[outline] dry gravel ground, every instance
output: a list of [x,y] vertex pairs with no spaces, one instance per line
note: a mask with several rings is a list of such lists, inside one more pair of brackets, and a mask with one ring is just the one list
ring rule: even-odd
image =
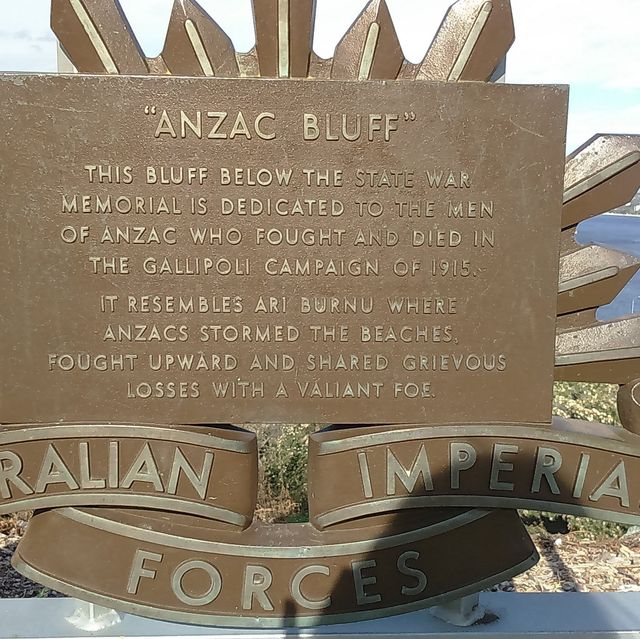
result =
[[557,534],[531,533],[541,557],[539,562],[533,569],[493,589],[523,592],[595,592],[640,591],[640,534],[629,535],[616,539],[586,539],[575,533]]
[[[541,556],[539,564],[530,571],[498,586],[494,590],[526,592],[547,592],[578,591],[585,592],[640,591],[640,533],[627,535],[617,538],[586,539],[577,533],[553,534],[535,531],[531,532]],[[28,515],[24,513],[16,516],[0,517],[0,598],[39,597],[61,596],[22,577],[10,565],[11,556],[27,524]]]

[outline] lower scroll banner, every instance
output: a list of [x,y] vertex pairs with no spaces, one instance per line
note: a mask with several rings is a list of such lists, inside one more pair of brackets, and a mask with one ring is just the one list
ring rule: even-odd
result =
[[[477,591],[510,578],[534,566],[538,559],[537,552],[516,512],[472,510],[446,515],[422,515],[433,520],[425,526],[403,530],[381,526],[321,533],[308,524],[257,525],[241,533],[214,531],[203,521],[121,510],[69,508],[39,512],[33,517],[12,561],[20,573],[50,588],[81,599],[135,614],[184,623],[254,627],[306,626],[368,619],[424,608]],[[51,540],[56,539],[56,552],[51,552]]]

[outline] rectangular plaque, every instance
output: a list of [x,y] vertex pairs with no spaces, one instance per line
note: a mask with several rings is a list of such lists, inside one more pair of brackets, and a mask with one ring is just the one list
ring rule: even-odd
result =
[[0,421],[115,420],[178,422],[423,422],[549,421],[552,391],[559,228],[567,99],[565,88],[416,82],[373,83],[113,77],[4,76],[1,81],[2,118],[0,264],[2,282]]

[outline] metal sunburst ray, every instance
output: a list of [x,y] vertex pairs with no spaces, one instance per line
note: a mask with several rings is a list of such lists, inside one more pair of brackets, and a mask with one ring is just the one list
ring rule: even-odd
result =
[[[581,246],[575,240],[575,228],[579,222],[612,209],[630,200],[640,186],[640,136],[616,135],[600,135],[593,138],[566,159],[565,184],[561,243],[558,312],[560,316],[575,314],[610,303],[640,268],[640,259],[617,251],[594,245]],[[577,322],[569,320],[575,327]]]
[[558,333],[556,343],[556,380],[626,384],[638,378],[640,371],[640,315],[608,322],[599,322],[590,326],[577,329],[569,329]]
[[240,74],[233,44],[225,32],[195,0],[174,0],[165,42],[161,56],[169,72],[176,75],[236,77]]
[[422,62],[415,64],[405,64],[399,77],[406,79],[442,81],[463,81],[467,80],[488,81],[514,42],[515,36],[512,12],[509,0],[458,0],[449,9],[433,41]]
[[371,0],[342,38],[336,47],[331,67],[331,79],[342,80],[396,79],[403,62],[404,57],[396,31],[385,0]]
[[618,251],[595,245],[583,246],[577,245],[574,240],[575,250],[561,255],[558,304],[558,316],[595,308],[611,303],[640,268],[640,259]]
[[139,45],[118,0],[107,2],[103,0],[51,0],[51,28],[56,35],[63,49],[78,71],[89,73],[128,74],[149,74],[150,66]]
[[612,302],[640,267],[640,258],[595,245],[579,246],[575,240],[575,228],[579,222],[628,202],[640,187],[640,135],[599,135],[593,137],[567,158],[562,225],[561,246],[555,376],[557,380],[614,383],[622,385],[618,395],[620,419],[626,428],[635,432],[640,431],[640,404],[637,400],[640,374],[640,316],[609,322],[598,322],[595,313],[598,307]]
[[332,59],[320,59],[312,50],[316,0],[252,0],[256,41],[255,49],[245,54],[235,52],[228,36],[195,0],[175,0],[162,55],[155,58],[145,58],[118,0],[52,0],[51,24],[67,55],[79,71],[94,73],[170,73],[184,75],[214,75],[222,77],[252,76],[265,77],[309,77],[339,79],[407,79],[488,80],[513,41],[513,24],[509,0],[460,0],[451,7],[423,62],[414,66],[406,62],[385,0],[371,0],[341,39]]
[[598,323],[597,316],[597,307],[572,313],[558,316],[556,324],[556,332],[559,333],[571,329],[577,329],[586,327]]
[[580,222],[598,214],[603,213],[629,202],[638,190],[640,183],[640,135],[596,135],[569,156],[566,163],[563,213],[562,224],[563,229],[574,227]]

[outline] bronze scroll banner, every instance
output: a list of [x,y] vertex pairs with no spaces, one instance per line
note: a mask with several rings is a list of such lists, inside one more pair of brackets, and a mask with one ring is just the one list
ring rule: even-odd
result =
[[0,379],[0,421],[11,423],[61,421],[148,421],[170,423],[246,422],[320,422],[373,423],[465,420],[469,406],[458,398],[463,388],[476,421],[546,421],[551,404],[553,373],[559,229],[567,91],[561,87],[488,85],[480,83],[372,83],[160,77],[29,76],[5,75],[0,80],[3,209],[0,219],[0,270],[3,274],[3,310],[0,320],[0,368],[11,372]]
[[[365,619],[431,606],[514,576],[534,564],[538,557],[514,508],[544,509],[635,524],[640,523],[640,495],[633,479],[640,471],[640,436],[605,425],[558,419],[552,425],[522,424],[419,426],[387,426],[325,430],[310,436],[309,491],[310,524],[290,526],[254,524],[246,530],[221,528],[219,522],[191,516],[135,509],[65,508],[36,513],[14,557],[14,567],[24,574],[69,595],[136,613],[175,621],[249,626],[254,623],[302,625]],[[48,553],[46,539],[57,539],[57,553]],[[229,475],[220,478],[219,495],[228,484]],[[456,553],[456,571],[451,571],[451,548]],[[236,468],[226,472],[237,479]]]
[[192,426],[121,424],[47,424],[0,426],[0,514],[31,509],[79,505],[86,506],[130,506],[170,511],[193,515],[244,528],[252,522],[255,507],[257,486],[257,446],[255,433],[242,430]]
[[[515,510],[494,511],[459,508],[426,508],[408,518],[350,521],[350,526],[322,532],[312,525],[251,525],[256,496],[256,435],[230,427],[167,426],[139,424],[49,424],[0,427],[0,513],[29,508],[50,508],[36,512],[13,558],[16,570],[68,595],[157,618],[205,624],[253,625],[257,615],[269,625],[309,625],[377,617],[433,605],[513,577],[536,563],[536,551]],[[454,572],[446,551],[453,544],[460,560]],[[489,546],[493,539],[495,551],[478,553],[478,547]],[[55,539],[55,554],[49,547]],[[269,593],[262,596],[261,584]]]
[[[367,526],[355,531],[319,532],[309,524],[256,526],[242,533],[224,533],[192,520],[193,526],[158,515],[96,509],[79,510],[69,508],[36,513],[12,560],[15,569],[40,583],[75,597],[144,616],[189,623],[254,627],[304,626],[368,619],[428,607],[503,581],[533,566],[539,557],[516,512],[475,510],[450,514],[431,524],[417,524],[408,529]],[[49,540],[57,539],[56,552],[49,551]]]
[[544,510],[640,525],[640,486],[636,480],[640,473],[640,436],[621,429],[600,424],[555,418],[552,426],[536,424],[458,425],[416,427],[389,426],[374,428],[325,430],[311,435],[309,469],[310,519],[320,528],[367,516],[435,506],[465,506]]

